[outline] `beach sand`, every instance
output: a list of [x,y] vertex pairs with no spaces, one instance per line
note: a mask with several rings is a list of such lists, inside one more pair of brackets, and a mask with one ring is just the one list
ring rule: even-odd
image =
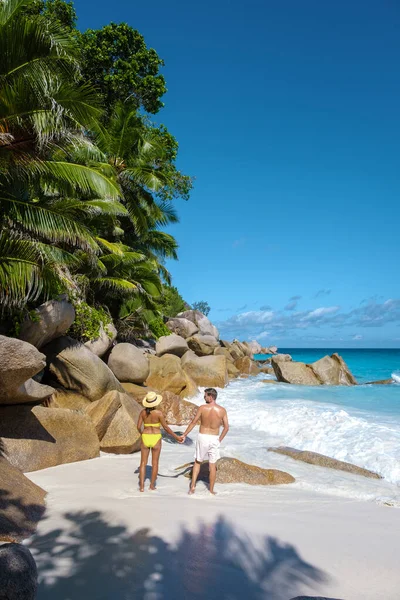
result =
[[199,481],[195,497],[187,496],[189,480],[174,469],[192,460],[194,446],[163,442],[157,491],[150,492],[146,480],[146,493],[138,492],[139,454],[122,456],[104,455],[97,459],[64,465],[29,474],[30,479],[48,491],[46,518],[41,521],[36,535],[25,543],[31,548],[38,566],[40,581],[38,600],[168,600],[173,598],[220,600],[290,600],[301,596],[349,600],[399,600],[400,593],[400,509],[331,496],[296,488],[296,484],[276,487],[258,487],[243,485],[217,485],[218,496],[210,496],[205,484]]

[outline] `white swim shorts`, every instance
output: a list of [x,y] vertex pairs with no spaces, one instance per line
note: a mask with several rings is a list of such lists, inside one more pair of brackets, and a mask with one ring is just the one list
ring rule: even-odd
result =
[[201,462],[208,459],[210,463],[214,463],[220,458],[219,447],[220,447],[219,436],[215,435],[205,434],[199,433],[197,439],[195,454],[195,461]]

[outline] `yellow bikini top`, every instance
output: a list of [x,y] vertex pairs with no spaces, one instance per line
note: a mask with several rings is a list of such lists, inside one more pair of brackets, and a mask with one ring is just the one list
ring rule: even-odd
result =
[[161,427],[161,423],[144,423],[144,427]]

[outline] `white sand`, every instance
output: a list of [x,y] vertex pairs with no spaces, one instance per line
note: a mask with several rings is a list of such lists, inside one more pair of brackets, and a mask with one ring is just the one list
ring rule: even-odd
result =
[[274,487],[256,487],[241,485],[218,485],[216,498],[211,496],[201,481],[195,496],[187,496],[188,480],[174,471],[176,467],[192,460],[192,448],[164,442],[157,492],[139,493],[137,483],[138,454],[125,456],[103,456],[99,459],[60,466],[30,474],[30,478],[49,492],[47,516],[39,525],[38,532],[28,543],[37,561],[41,581],[38,600],[167,600],[177,598],[196,600],[288,600],[302,596],[349,600],[400,600],[400,509],[320,494],[299,488],[297,484]]

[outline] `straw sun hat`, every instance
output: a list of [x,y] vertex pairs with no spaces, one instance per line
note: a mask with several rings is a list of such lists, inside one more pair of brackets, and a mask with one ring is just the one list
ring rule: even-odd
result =
[[162,395],[159,395],[152,391],[149,391],[143,399],[142,403],[145,408],[153,408],[157,406],[161,403],[162,399]]

